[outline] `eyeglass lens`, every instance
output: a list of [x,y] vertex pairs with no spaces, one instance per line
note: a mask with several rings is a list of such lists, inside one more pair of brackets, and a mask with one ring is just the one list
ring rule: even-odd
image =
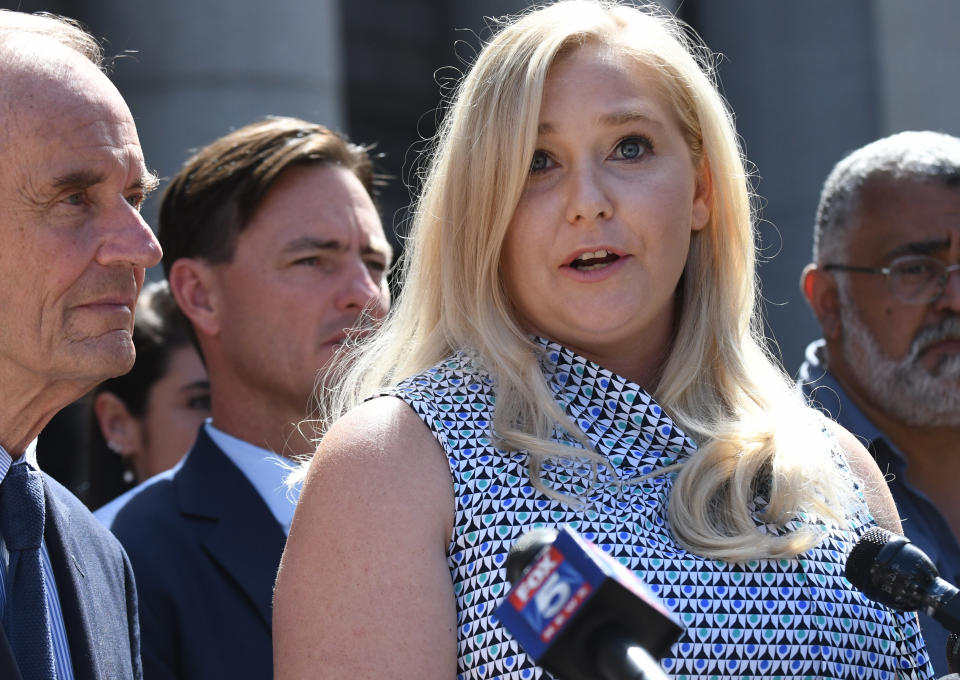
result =
[[894,260],[889,267],[889,281],[891,292],[905,301],[920,303],[930,302],[938,298],[943,291],[947,276],[947,268],[945,264],[936,258],[921,256],[910,256]]

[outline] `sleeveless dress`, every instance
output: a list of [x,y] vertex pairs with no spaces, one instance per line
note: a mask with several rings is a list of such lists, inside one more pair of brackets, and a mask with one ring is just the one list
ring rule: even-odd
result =
[[[468,353],[460,353],[384,392],[407,402],[435,435],[448,456],[456,499],[454,533],[447,551],[457,605],[458,679],[501,678],[512,680],[547,678],[495,618],[494,611],[509,588],[504,567],[509,548],[522,534],[533,527],[568,525],[633,570],[683,623],[687,630],[661,663],[668,674],[680,680],[699,678],[929,678],[932,673],[914,615],[894,612],[861,596],[843,577],[846,557],[859,535],[874,524],[864,503],[850,510],[852,531],[832,530],[821,544],[797,558],[729,563],[691,554],[676,542],[667,526],[666,505],[675,475],[661,475],[634,485],[595,484],[585,490],[575,469],[546,463],[542,475],[549,486],[566,494],[586,495],[588,506],[579,509],[552,499],[533,488],[528,481],[525,454],[497,448],[491,435],[495,383]],[[541,367],[557,400],[623,481],[689,456],[696,447],[642,388],[557,344],[545,343]],[[569,436],[557,433],[556,438],[579,447]]]

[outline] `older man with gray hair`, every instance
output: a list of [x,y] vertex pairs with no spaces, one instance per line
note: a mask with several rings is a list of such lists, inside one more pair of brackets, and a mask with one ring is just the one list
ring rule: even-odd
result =
[[[943,578],[957,583],[960,575],[960,391],[960,138],[933,132],[902,132],[866,145],[839,161],[825,182],[817,214],[812,263],[803,270],[802,291],[822,327],[823,339],[810,345],[798,381],[807,396],[850,431],[864,439],[885,474],[902,517],[905,534],[933,559]],[[922,614],[921,623],[938,676],[946,673],[944,646],[946,635],[941,626]]]
[[135,361],[132,337],[134,308],[146,268],[160,261],[160,246],[138,211],[145,194],[157,181],[146,169],[132,116],[119,93],[102,72],[99,43],[70,20],[0,10],[0,613],[0,677],[18,680],[141,678],[137,608],[132,571],[122,548],[73,495],[36,467],[36,437],[52,416],[106,378],[127,372]]

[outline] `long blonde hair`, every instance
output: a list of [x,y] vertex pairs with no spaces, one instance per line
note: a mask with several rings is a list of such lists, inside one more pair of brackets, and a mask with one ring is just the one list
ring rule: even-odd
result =
[[[795,397],[787,379],[765,352],[759,322],[754,312],[755,290],[753,218],[747,177],[732,118],[715,85],[708,50],[678,21],[653,8],[640,9],[605,1],[571,0],[530,11],[506,23],[484,48],[454,92],[434,143],[421,194],[415,203],[410,237],[402,264],[401,294],[380,331],[361,347],[328,401],[333,416],[464,348],[472,352],[496,378],[497,396],[494,430],[503,447],[527,451],[531,482],[547,495],[558,496],[540,480],[540,466],[548,457],[587,458],[599,467],[608,463],[596,453],[554,444],[549,437],[558,425],[586,445],[585,437],[555,403],[539,367],[535,348],[514,312],[501,280],[500,257],[506,230],[523,191],[535,145],[543,88],[550,68],[558,56],[589,42],[611,46],[634,58],[658,74],[677,114],[695,166],[705,162],[711,179],[709,224],[693,236],[679,295],[676,339],[653,395],[699,445],[698,451],[680,466],[668,510],[673,532],[691,549],[706,556],[731,560],[799,554],[817,542],[816,525],[842,525],[848,496],[824,445],[805,448],[797,430],[810,435],[813,416]],[[770,501],[763,520],[780,525],[804,517],[808,530],[760,533],[749,506],[761,493]]]

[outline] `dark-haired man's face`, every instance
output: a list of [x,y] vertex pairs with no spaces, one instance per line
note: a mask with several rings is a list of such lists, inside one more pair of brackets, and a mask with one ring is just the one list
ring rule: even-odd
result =
[[[852,387],[881,410],[912,424],[945,424],[944,417],[960,424],[960,273],[953,272],[941,297],[928,304],[908,304],[890,293],[884,275],[849,273],[846,285],[840,287],[843,355],[831,354],[831,368],[841,361],[856,384]],[[937,182],[916,182],[884,178],[872,180],[863,190],[859,225],[853,227],[845,263],[865,267],[887,267],[894,258],[917,254],[933,256],[948,265],[960,262],[960,189]]]
[[340,167],[303,166],[287,169],[273,185],[238,238],[232,262],[214,267],[220,301],[220,339],[229,363],[253,396],[304,417],[319,371],[325,370],[364,310],[377,320],[385,315],[390,301],[385,277],[392,255],[376,210],[366,190],[354,174]]

